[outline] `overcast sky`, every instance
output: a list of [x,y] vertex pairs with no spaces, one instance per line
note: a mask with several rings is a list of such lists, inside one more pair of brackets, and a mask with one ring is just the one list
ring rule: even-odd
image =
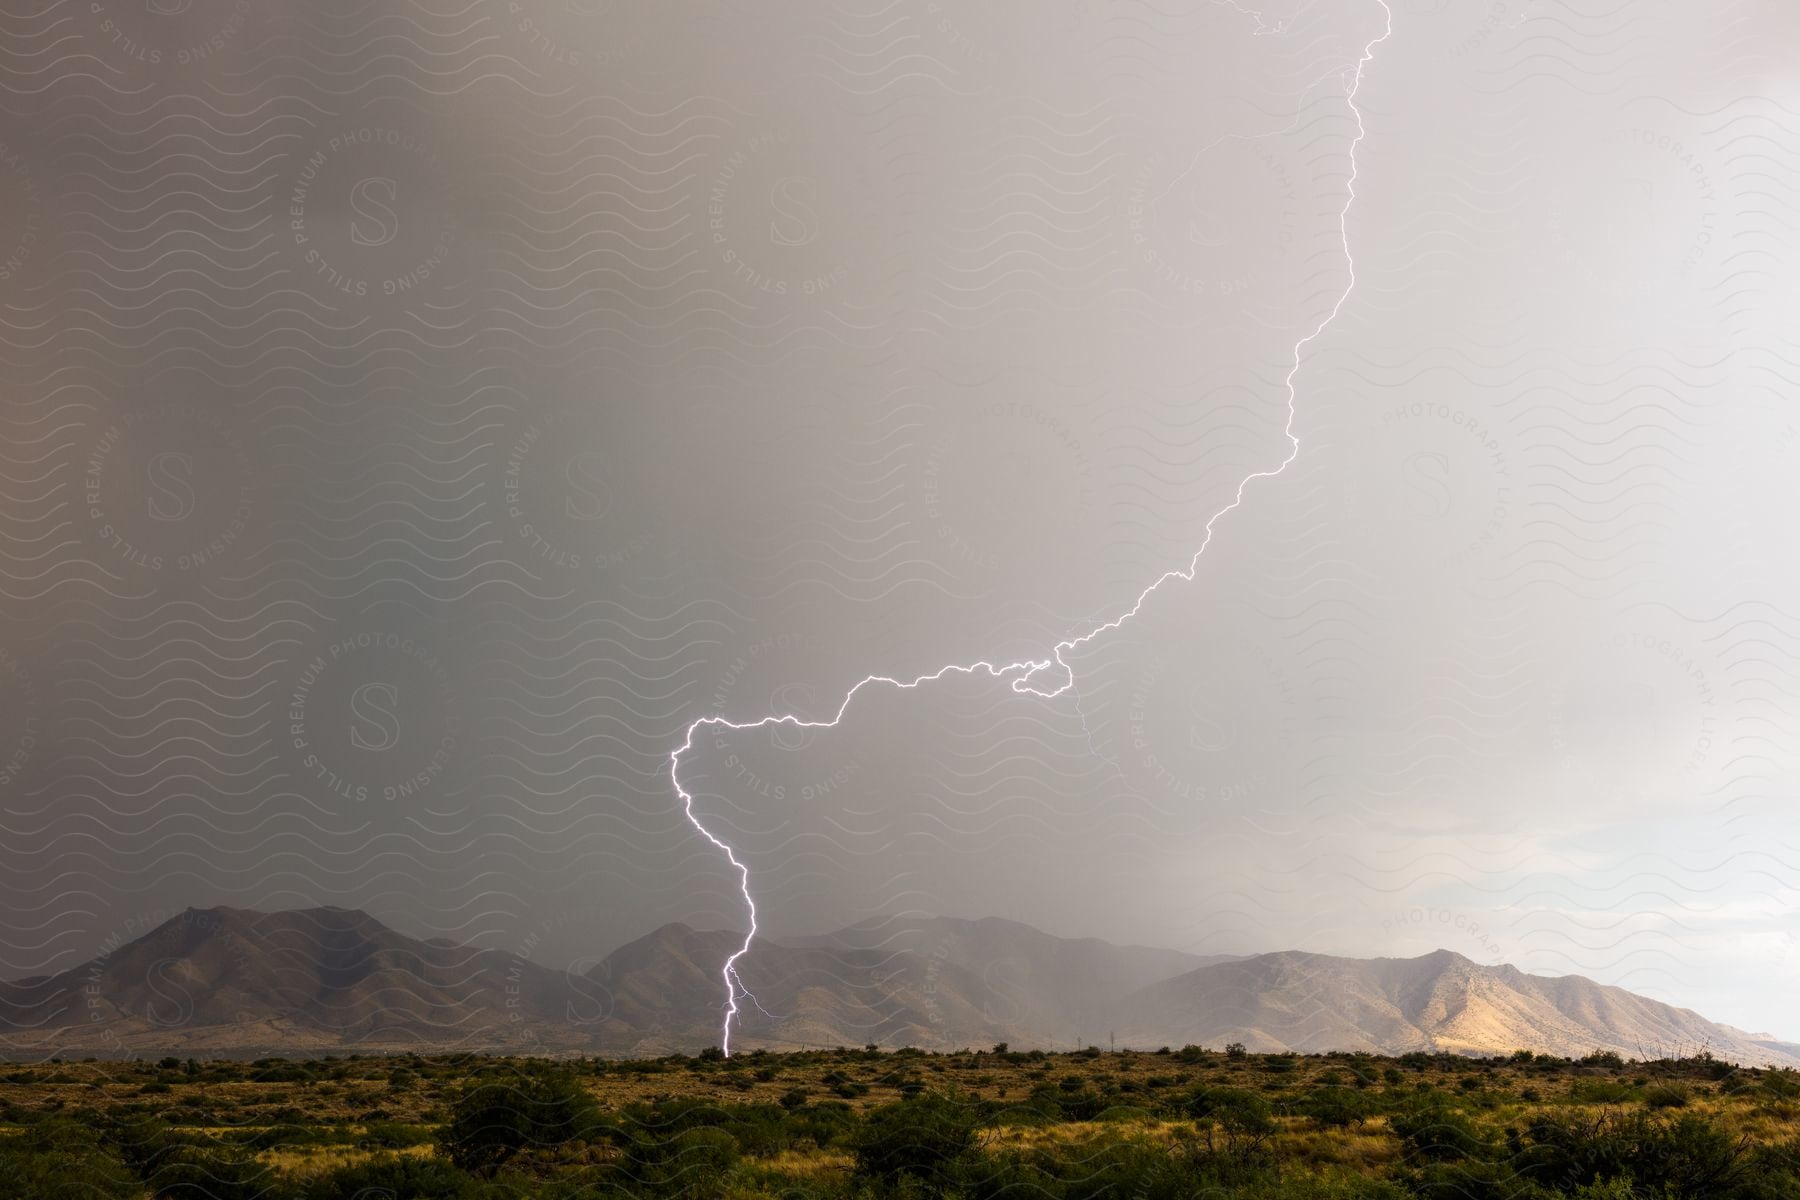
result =
[[1800,15],[1780,0],[1398,0],[1351,108],[1356,62],[1387,21],[1380,2],[908,1],[794,5],[528,0],[128,5],[65,1],[6,19],[0,194],[0,592],[0,975],[63,969],[187,906],[361,906],[403,931],[588,962],[665,922],[743,928],[735,874],[680,813],[667,756],[698,716],[830,715],[857,679],[1028,657],[1125,612],[1155,577],[1186,564],[1245,476],[1280,464],[1294,346],[1344,302],[1292,376],[1299,457],[1220,521],[1194,581],[1163,586],[1126,625],[1072,653],[1076,688],[1045,702],[978,678],[861,693],[839,729],[701,737],[685,764],[698,815],[747,862],[767,930],[804,935],[888,911],[1010,916],[1053,932],[1202,950],[1414,955],[1435,948],[1618,984],[1740,1026],[1800,1039],[1800,824],[1795,793],[1800,597],[1788,518],[1800,497],[1797,313]]

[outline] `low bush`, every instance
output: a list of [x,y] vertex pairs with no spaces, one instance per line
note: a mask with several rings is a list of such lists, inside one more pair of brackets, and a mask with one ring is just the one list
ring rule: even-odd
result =
[[928,1094],[872,1110],[850,1139],[858,1174],[892,1184],[907,1176],[929,1186],[947,1186],[968,1161],[975,1144],[978,1111],[975,1105],[952,1094]]

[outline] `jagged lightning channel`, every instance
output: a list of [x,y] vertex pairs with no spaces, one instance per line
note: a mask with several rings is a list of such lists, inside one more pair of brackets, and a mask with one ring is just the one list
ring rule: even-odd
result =
[[[680,782],[681,763],[701,730],[710,726],[745,732],[783,724],[800,728],[830,728],[839,724],[857,694],[870,685],[886,685],[907,691],[954,674],[1011,678],[1012,691],[1052,700],[1074,687],[1074,669],[1063,656],[1122,626],[1139,612],[1147,600],[1171,579],[1192,582],[1219,520],[1242,505],[1247,487],[1256,480],[1278,476],[1297,458],[1301,444],[1293,429],[1297,413],[1296,377],[1303,364],[1306,349],[1335,321],[1356,286],[1355,265],[1348,238],[1347,219],[1355,202],[1358,173],[1357,149],[1367,132],[1356,99],[1375,49],[1392,35],[1392,12],[1387,0],[1376,0],[1384,14],[1384,30],[1365,45],[1344,98],[1357,124],[1349,149],[1350,168],[1346,201],[1339,218],[1340,238],[1348,273],[1346,286],[1326,316],[1293,347],[1293,362],[1285,378],[1287,409],[1284,433],[1289,449],[1278,466],[1243,477],[1231,502],[1213,514],[1204,527],[1204,537],[1185,568],[1168,571],[1142,590],[1130,608],[1114,619],[1054,645],[1049,658],[998,665],[987,661],[949,665],[909,680],[873,674],[852,686],[829,719],[807,720],[793,714],[774,714],[741,723],[718,715],[701,718],[688,725],[683,743],[670,754],[670,777],[689,823],[723,853],[738,874],[750,921],[743,944],[725,961],[721,974],[727,992],[720,1050],[729,1057],[731,1031],[741,997],[750,997],[737,974],[736,965],[748,952],[758,930],[756,906],[749,885],[749,872],[732,847],[709,830],[693,811],[694,798]],[[1059,671],[1039,686],[1032,681],[1053,668]],[[1261,28],[1258,33],[1279,31]]]

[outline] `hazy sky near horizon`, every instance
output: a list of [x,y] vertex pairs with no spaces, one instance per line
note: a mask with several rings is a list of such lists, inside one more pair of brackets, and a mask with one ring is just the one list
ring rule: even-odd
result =
[[1799,503],[1800,13],[1777,0],[1398,0],[1357,95],[1364,133],[1347,233],[1355,64],[1386,20],[1379,0],[1148,4],[1133,0],[867,0],[811,5],[514,0],[277,4],[58,2],[2,18],[0,580],[0,977],[63,969],[187,906],[361,906],[402,930],[581,963],[665,922],[743,928],[735,873],[681,815],[668,756],[698,716],[830,715],[857,679],[1028,657],[1123,612],[1160,573],[1185,565],[1245,476],[1282,462],[1293,347],[1344,300],[1293,376],[1299,457],[1220,521],[1194,581],[1165,584],[1126,625],[1072,654],[1077,687],[1045,702],[981,678],[861,693],[839,729],[701,735],[685,767],[698,815],[746,861],[766,929],[805,935],[892,911],[1009,916],[1052,932],[1199,950],[1414,955],[1439,947],[1541,973],[1578,973],[1789,1039],[1800,976],[1800,583],[1787,519]]

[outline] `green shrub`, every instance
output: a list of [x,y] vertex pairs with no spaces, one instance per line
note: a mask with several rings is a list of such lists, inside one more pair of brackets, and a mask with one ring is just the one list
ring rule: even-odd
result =
[[460,1200],[469,1193],[472,1179],[441,1159],[402,1156],[364,1162],[341,1168],[307,1182],[301,1194],[301,1200],[374,1200],[378,1197],[404,1197],[408,1200]]
[[787,1127],[796,1143],[809,1143],[821,1149],[844,1142],[859,1123],[857,1116],[847,1104],[834,1100],[826,1100],[792,1111],[786,1120]]
[[60,1117],[34,1124],[14,1134],[0,1135],[0,1196],[27,1198],[31,1200],[136,1200],[144,1193],[140,1180],[115,1147],[105,1145],[98,1131],[86,1123]]
[[1032,1108],[1051,1119],[1065,1121],[1093,1121],[1109,1107],[1109,1102],[1103,1095],[1093,1092],[1080,1077],[1069,1077],[1055,1085],[1041,1084],[1032,1089],[1027,1102]]
[[1552,1188],[1565,1191],[1622,1177],[1658,1183],[1676,1200],[1709,1200],[1713,1197],[1729,1197],[1746,1175],[1746,1145],[1706,1118],[1691,1114],[1669,1117],[1647,1113],[1610,1110],[1598,1113],[1541,1113],[1522,1131],[1511,1131],[1508,1138],[1521,1172]]
[[[1200,1192],[1201,1178],[1190,1161],[1171,1154],[1168,1149],[1133,1138],[1121,1138],[1058,1157],[1039,1155],[1036,1162],[1039,1175],[1054,1178],[1054,1186],[1039,1185],[1035,1190],[1012,1193],[1019,1200],[1041,1200],[1046,1194],[1060,1196],[1064,1200],[1111,1200],[1115,1197],[1129,1197],[1135,1200],[1183,1200]],[[1018,1180],[1022,1185],[1032,1182],[1028,1177]]]
[[386,1148],[395,1149],[430,1143],[435,1139],[432,1131],[424,1127],[384,1121],[368,1123],[363,1134],[357,1141],[358,1146],[368,1149]]
[[163,1120],[122,1109],[106,1122],[105,1139],[157,1200],[284,1200],[292,1191],[277,1171],[259,1162],[254,1146],[172,1127]]
[[1407,1175],[1408,1191],[1420,1200],[1558,1200],[1563,1193],[1554,1192],[1523,1176],[1510,1164],[1467,1159],[1462,1161],[1429,1163],[1416,1168]]
[[[1010,1152],[991,1155],[972,1155],[953,1168],[954,1182],[949,1193],[965,1200],[1046,1200],[1051,1197],[1067,1200],[1055,1177],[1047,1172],[1031,1155]],[[927,1185],[911,1185],[910,1181],[892,1190],[896,1195],[921,1194]]]
[[275,1061],[254,1071],[249,1077],[251,1081],[262,1083],[311,1083],[314,1079],[313,1073],[304,1065]]
[[949,1094],[929,1094],[877,1108],[866,1116],[862,1126],[852,1135],[851,1144],[858,1174],[892,1183],[906,1175],[930,1186],[944,1186],[973,1151],[978,1114],[974,1105]]
[[1759,1081],[1759,1087],[1769,1097],[1779,1100],[1787,1100],[1800,1099],[1800,1072],[1790,1068],[1774,1068],[1766,1072]]
[[1405,1148],[1410,1161],[1430,1163],[1455,1163],[1475,1161],[1484,1157],[1490,1149],[1468,1117],[1438,1097],[1427,1096],[1412,1104],[1392,1119],[1390,1126]]
[[1800,1137],[1757,1148],[1745,1173],[1746,1177],[1740,1186],[1742,1194],[1735,1200],[1789,1200],[1800,1195]]
[[1324,1128],[1339,1128],[1362,1124],[1370,1113],[1371,1106],[1364,1096],[1356,1090],[1336,1085],[1331,1085],[1319,1089],[1304,1098],[1298,1107],[1302,1114],[1311,1118]]
[[1570,1088],[1570,1098],[1585,1104],[1616,1104],[1632,1099],[1635,1090],[1624,1081],[1589,1079],[1575,1081]]
[[441,1147],[454,1164],[466,1170],[489,1173],[527,1148],[543,1149],[560,1146],[572,1140],[587,1137],[599,1125],[597,1105],[572,1074],[560,1069],[527,1070],[501,1079],[478,1081],[465,1088],[456,1100],[452,1119],[439,1138]]
[[723,1128],[704,1126],[663,1133],[642,1130],[627,1142],[620,1170],[626,1175],[626,1194],[671,1197],[717,1197],[724,1177],[738,1161],[740,1150],[737,1140]]
[[1244,1089],[1203,1087],[1196,1090],[1187,1102],[1187,1112],[1196,1121],[1209,1154],[1223,1155],[1239,1162],[1247,1161],[1257,1154],[1276,1129],[1271,1108],[1267,1100],[1253,1092]]
[[1616,1177],[1611,1179],[1581,1186],[1571,1193],[1573,1200],[1642,1200],[1642,1194],[1628,1177]]
[[277,1200],[292,1193],[279,1173],[247,1152],[202,1149],[197,1147],[183,1147],[162,1157],[151,1171],[144,1175],[144,1182],[159,1200]]

